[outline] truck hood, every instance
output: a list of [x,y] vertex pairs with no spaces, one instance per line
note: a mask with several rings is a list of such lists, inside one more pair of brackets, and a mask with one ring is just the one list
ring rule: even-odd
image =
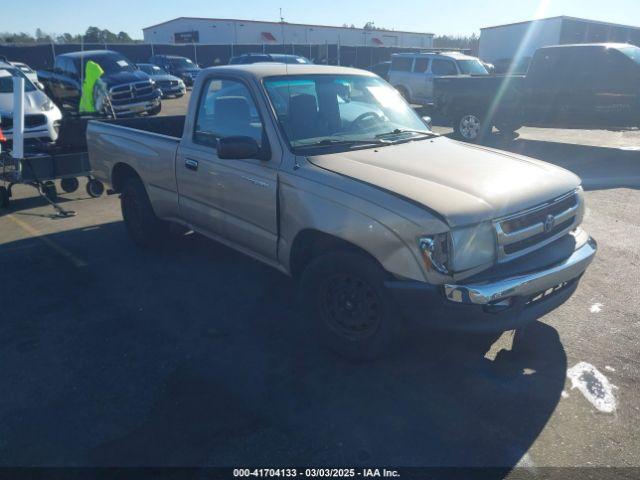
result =
[[450,226],[460,226],[493,219],[538,205],[577,188],[580,184],[580,179],[569,171],[531,158],[473,145],[466,144],[441,137],[432,139],[417,141],[371,149],[366,149],[308,157],[309,161],[316,166],[341,174],[401,196],[418,203],[443,216]]
[[109,88],[119,85],[138,82],[143,81],[149,81],[150,79],[149,75],[139,70],[134,71],[122,71],[114,73],[108,74],[103,74],[100,78],[106,85]]

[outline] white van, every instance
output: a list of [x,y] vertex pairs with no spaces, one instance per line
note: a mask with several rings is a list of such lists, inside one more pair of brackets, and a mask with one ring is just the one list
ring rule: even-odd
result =
[[444,76],[475,75],[490,75],[483,64],[478,58],[455,52],[432,52],[430,53],[400,53],[392,55],[388,81],[411,103],[426,105],[433,103],[433,78]]

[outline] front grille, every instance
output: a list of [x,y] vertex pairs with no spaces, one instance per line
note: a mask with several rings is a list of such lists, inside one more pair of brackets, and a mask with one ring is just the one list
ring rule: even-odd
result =
[[580,195],[576,192],[572,192],[546,203],[493,222],[497,233],[499,261],[507,261],[530,252],[551,242],[575,228],[580,210]]
[[[45,115],[41,114],[26,114],[25,117],[25,128],[34,128],[43,125],[45,125],[47,120]],[[7,130],[13,130],[13,118],[8,116],[2,116],[0,123],[0,128]]]
[[110,95],[112,103],[125,102],[133,100],[142,100],[152,94],[154,89],[152,83],[147,81],[117,86],[110,89]]

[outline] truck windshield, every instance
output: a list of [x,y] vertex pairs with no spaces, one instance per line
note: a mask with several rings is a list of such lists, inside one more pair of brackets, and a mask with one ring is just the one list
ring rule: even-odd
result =
[[482,63],[480,61],[473,59],[467,60],[457,60],[458,66],[462,74],[469,75],[489,75],[489,73]]
[[291,75],[293,76],[267,78],[264,84],[282,129],[293,151],[313,149],[320,147],[343,149],[372,146],[429,137],[433,135],[423,122],[396,90],[377,77],[353,75]]
[[169,74],[165,70],[158,66],[154,65],[139,65],[140,70],[150,75],[167,75]]
[[640,64],[640,48],[635,46],[630,46],[628,47],[624,47],[619,49],[621,52],[635,62],[635,63]]
[[86,62],[91,60],[98,64],[103,69],[105,73],[109,74],[118,73],[124,71],[136,71],[136,68],[128,59],[121,55],[114,54],[112,55],[101,55],[93,58],[85,57],[83,62],[86,66]]
[[178,58],[171,58],[170,57],[169,62],[173,67],[180,68],[197,68],[193,61],[187,58],[183,58],[182,57]]
[[36,90],[36,88],[30,80],[19,70],[15,68],[0,68],[0,94],[13,93],[13,77],[21,77],[25,79],[25,92],[31,92]]

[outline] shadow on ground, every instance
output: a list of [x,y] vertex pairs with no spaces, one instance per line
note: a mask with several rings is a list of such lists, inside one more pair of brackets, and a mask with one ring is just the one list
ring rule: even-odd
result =
[[518,136],[507,136],[497,133],[493,133],[484,141],[483,145],[524,155],[552,163],[572,171],[582,178],[585,189],[594,190],[613,188],[640,188],[640,150],[625,150],[618,148],[601,147],[546,141],[523,139]]
[[78,255],[88,266],[79,268],[32,239],[0,246],[0,284],[9,285],[10,295],[3,295],[0,328],[0,382],[5,393],[0,399],[0,460],[3,465],[195,466],[262,465],[399,465],[403,466],[484,465],[511,467],[523,456],[553,413],[565,382],[566,356],[556,330],[541,322],[531,326],[510,351],[501,351],[493,362],[484,356],[495,338],[443,334],[416,327],[402,351],[390,359],[356,365],[328,354],[308,334],[307,319],[295,306],[295,287],[288,278],[252,260],[198,236],[190,236],[159,252],[139,251],[130,244],[121,222],[51,235],[47,239]]

